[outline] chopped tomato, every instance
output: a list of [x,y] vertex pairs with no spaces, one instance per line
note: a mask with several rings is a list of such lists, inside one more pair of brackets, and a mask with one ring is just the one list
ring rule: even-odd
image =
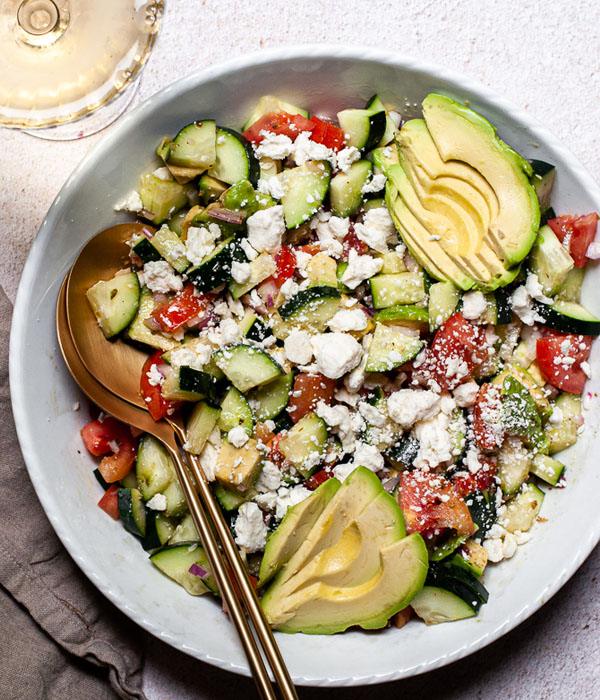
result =
[[476,473],[464,472],[459,473],[453,480],[453,484],[456,491],[462,498],[476,491],[487,491],[492,484],[497,470],[497,461],[491,457],[482,455],[478,458],[482,466]]
[[103,456],[112,452],[110,444],[115,438],[118,431],[119,421],[109,416],[102,420],[94,420],[87,423],[81,430],[81,435],[85,446],[92,455],[96,456]]
[[296,257],[293,249],[287,246],[282,246],[275,254],[276,271],[273,276],[275,282],[280,288],[284,282],[292,277],[296,268]]
[[310,120],[312,124],[312,132],[311,139],[317,143],[322,144],[331,149],[337,151],[343,148],[345,143],[345,135],[342,129],[332,124],[317,117],[313,116]]
[[536,346],[536,356],[541,373],[548,382],[557,388],[570,393],[578,394],[583,391],[587,376],[581,367],[582,363],[588,359],[593,338],[589,336],[573,335],[548,335],[538,339]]
[[115,520],[119,520],[118,501],[118,492],[119,486],[116,484],[112,484],[107,490],[99,501],[97,505]]
[[162,395],[162,389],[160,384],[152,384],[150,378],[154,365],[158,368],[162,366],[166,367],[166,364],[162,358],[162,351],[158,350],[146,360],[142,369],[140,384],[141,394],[152,417],[156,421],[160,420],[171,414],[180,404],[175,401],[164,399]]
[[98,468],[102,476],[107,483],[111,483],[120,480],[129,473],[135,459],[137,451],[137,441],[133,436],[128,426],[112,417],[107,417],[102,421],[93,421],[84,426],[81,432],[84,443],[89,451],[96,456],[105,455]]
[[292,391],[287,409],[288,414],[293,422],[296,423],[309,412],[314,411],[321,400],[328,404],[332,403],[336,384],[335,380],[330,379],[319,373],[300,373],[295,377]]
[[204,295],[198,294],[192,283],[187,283],[182,291],[178,292],[172,299],[159,306],[152,314],[153,318],[157,321],[163,331],[167,332],[171,332],[176,330],[186,323],[198,317],[203,316],[207,313],[212,297],[209,295]]
[[252,436],[254,439],[259,440],[266,445],[277,435],[271,430],[270,430],[264,422],[257,421],[254,428]]
[[360,255],[364,255],[368,250],[367,244],[360,240],[357,235],[351,227],[348,233],[344,238],[342,242],[343,248],[342,255],[342,259],[347,260],[351,250],[355,250]]
[[470,322],[463,317],[462,313],[458,312],[449,318],[437,331],[423,363],[418,369],[418,373],[427,379],[436,381],[441,389],[452,390],[462,382],[472,376],[473,369],[487,357],[487,346],[485,340],[485,332],[483,326],[477,325]]
[[280,467],[283,462],[284,458],[282,454],[279,449],[279,442],[285,434],[281,432],[277,434],[266,444],[267,448],[267,456],[268,460]]
[[304,487],[312,491],[316,490],[320,485],[328,480],[333,477],[333,473],[331,469],[325,468],[313,474],[309,479],[305,480]]
[[473,416],[473,426],[476,442],[479,448],[483,450],[492,450],[499,446],[502,440],[503,435],[499,425],[499,411],[501,403],[501,392],[499,387],[490,383],[485,383],[480,386],[478,393]]
[[300,115],[292,115],[283,111],[277,112],[269,112],[261,117],[242,134],[248,141],[257,144],[261,143],[264,137],[263,131],[286,135],[293,140],[303,131],[312,132],[313,125],[311,121]]
[[454,529],[458,535],[470,535],[474,533],[475,527],[468,508],[463,500],[456,492],[450,482],[441,475],[416,470],[402,473],[400,481],[399,502],[404,515],[407,533],[417,532],[430,535],[437,534],[446,529]]
[[548,221],[548,224],[562,243],[569,251],[573,259],[575,266],[582,268],[587,263],[587,250],[589,245],[595,238],[599,217],[597,213],[591,213],[586,215],[577,217],[570,215],[563,215],[555,218]]
[[297,247],[297,250],[306,253],[310,255],[315,255],[321,252],[321,248],[319,243],[311,243],[303,245]]

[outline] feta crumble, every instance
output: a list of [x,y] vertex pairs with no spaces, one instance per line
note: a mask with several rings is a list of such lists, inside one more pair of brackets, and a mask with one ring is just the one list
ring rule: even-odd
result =
[[311,335],[306,331],[298,330],[300,331],[293,331],[288,335],[284,341],[284,347],[285,355],[290,362],[299,365],[306,365],[310,363],[313,357],[313,350],[311,344]]
[[360,159],[360,152],[355,146],[351,146],[342,149],[337,153],[336,162],[337,169],[345,173],[348,173],[352,164]]
[[343,250],[342,242],[344,238],[348,233],[350,224],[349,219],[335,216],[331,216],[327,221],[319,221],[316,226],[316,230],[321,250],[335,258],[339,258]]
[[259,179],[257,186],[257,190],[262,193],[269,195],[275,199],[279,200],[283,198],[285,194],[285,190],[280,177],[274,175],[266,179]]
[[380,271],[383,265],[383,260],[374,258],[369,255],[359,255],[356,250],[350,250],[348,258],[348,267],[344,272],[341,279],[342,283],[351,289],[355,289],[359,284],[373,276]]
[[367,329],[367,317],[365,313],[361,308],[355,309],[340,309],[328,323],[329,329],[336,332],[361,331]]
[[237,448],[243,447],[247,442],[249,438],[247,433],[245,429],[241,426],[236,426],[228,431],[227,438],[228,442]]
[[268,531],[267,525],[265,524],[262,512],[256,503],[250,502],[246,502],[239,507],[237,516],[234,527],[235,533],[235,542],[249,553],[261,551],[265,548]]
[[204,227],[196,227],[192,226],[188,228],[185,250],[185,254],[192,265],[199,265],[205,257],[213,251],[216,246],[216,242],[221,236],[221,230],[219,226],[213,222]]
[[162,167],[155,170],[152,174],[159,179],[165,181],[170,181],[174,180],[168,167]]
[[138,213],[144,208],[142,200],[138,192],[136,191],[132,191],[122,200],[115,204],[114,211],[122,211]]
[[313,160],[326,160],[330,161],[335,158],[333,151],[325,145],[317,143],[311,140],[311,132],[301,132],[294,142],[292,151],[294,160],[297,165],[303,165],[306,161]]
[[352,370],[360,364],[363,354],[361,346],[352,336],[344,333],[333,332],[316,335],[311,338],[311,343],[315,359],[317,371],[332,379],[338,379]]
[[231,274],[233,279],[236,283],[243,284],[249,280],[251,275],[251,270],[249,262],[243,262],[233,261],[231,268]]
[[163,383],[165,378],[164,377],[159,370],[157,364],[152,364],[150,370],[146,372],[146,376],[150,385],[153,386],[161,386]]
[[151,499],[146,502],[146,507],[152,510],[159,511],[165,511],[167,507],[167,500],[165,496],[160,493],[156,493]]
[[153,261],[145,263],[143,270],[145,284],[150,291],[161,293],[167,293],[171,291],[180,291],[183,287],[183,281],[181,277],[177,275],[169,263],[163,260]]
[[259,134],[264,137],[260,144],[254,147],[257,158],[270,158],[274,160],[282,160],[292,153],[293,143],[291,139],[284,134],[278,134],[263,130]]
[[371,178],[371,179],[364,184],[361,190],[362,194],[376,193],[381,191],[385,186],[387,179],[386,175],[382,173],[375,173]]
[[251,245],[256,251],[261,252],[265,251],[274,252],[281,247],[281,239],[286,229],[283,213],[283,206],[279,205],[258,211],[247,219],[248,240]]
[[471,291],[463,295],[462,300],[462,313],[464,317],[469,320],[479,320],[482,315],[486,310],[487,304],[484,294],[479,291]]
[[435,416],[440,410],[440,395],[428,390],[402,389],[391,394],[388,398],[388,410],[389,416],[405,430],[409,430],[416,422],[427,420]]

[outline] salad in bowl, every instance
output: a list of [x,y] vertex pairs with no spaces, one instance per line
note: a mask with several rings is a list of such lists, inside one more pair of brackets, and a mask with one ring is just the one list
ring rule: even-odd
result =
[[[278,631],[329,635],[357,626],[368,629],[405,625],[412,617],[430,624],[474,617],[488,600],[484,570],[512,557],[534,534],[546,494],[565,484],[564,465],[555,455],[575,443],[583,428],[582,410],[592,341],[600,331],[600,320],[579,303],[587,261],[600,257],[596,213],[556,213],[552,208],[553,164],[526,159],[501,140],[490,123],[468,107],[440,94],[429,94],[422,103],[422,117],[407,120],[375,95],[366,105],[338,112],[334,122],[270,95],[263,97],[239,132],[206,119],[194,122],[157,144],[158,165],[141,175],[138,186],[117,207],[136,214],[146,226],[130,242],[130,261],[112,280],[99,280],[86,294],[106,339],[119,335],[148,350],[139,389],[155,421],[182,410],[187,421],[186,451],[197,455],[256,583],[268,622]],[[83,443],[101,460],[95,473],[105,492],[98,504],[141,541],[153,564],[192,595],[216,594],[216,586],[167,452],[151,435],[137,435],[113,418],[102,415],[82,428]]]

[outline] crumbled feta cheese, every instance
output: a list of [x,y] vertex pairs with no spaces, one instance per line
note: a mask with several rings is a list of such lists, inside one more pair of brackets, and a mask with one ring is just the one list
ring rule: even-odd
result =
[[358,404],[358,409],[361,416],[369,423],[377,427],[382,427],[386,422],[386,415],[375,406],[372,405],[365,401],[363,401]]
[[194,265],[199,265],[205,257],[211,253],[215,247],[215,242],[221,237],[221,229],[216,223],[211,223],[207,226],[199,227],[192,226],[188,228],[185,254],[189,261]]
[[344,452],[351,452],[354,450],[355,440],[353,426],[349,409],[345,406],[341,405],[330,406],[323,401],[319,401],[316,410],[317,415],[324,420],[327,425],[337,434],[341,441]]
[[359,255],[356,250],[351,249],[349,253],[348,262],[348,267],[344,272],[341,279],[342,283],[351,289],[358,287],[362,282],[371,277],[381,270],[384,262],[380,259],[376,259],[369,255]]
[[153,386],[161,386],[163,383],[165,378],[164,377],[159,370],[157,364],[152,364],[148,372],[146,372],[146,376],[150,385]]
[[384,458],[380,451],[375,445],[371,445],[363,442],[357,442],[353,457],[353,463],[355,467],[362,466],[374,472],[381,471],[384,467]]
[[383,173],[378,173],[373,175],[371,179],[364,184],[361,190],[361,192],[365,194],[372,193],[376,193],[382,190],[385,186],[387,180],[387,176]]
[[249,262],[243,262],[233,261],[231,268],[231,274],[234,281],[240,284],[243,284],[249,280],[251,275],[251,270]]
[[552,413],[548,420],[550,424],[556,426],[560,425],[563,419],[563,413],[559,406],[555,405],[554,404]]
[[177,275],[169,263],[163,260],[153,261],[145,263],[143,270],[145,284],[151,292],[166,293],[170,291],[180,291],[183,287],[183,281],[181,277]]
[[241,426],[235,426],[228,431],[227,438],[228,442],[237,448],[241,448],[245,445],[249,438],[249,437],[245,429]]
[[151,499],[146,502],[146,507],[152,510],[159,511],[165,511],[167,507],[167,500],[165,496],[160,493],[156,493]]
[[263,138],[260,144],[254,147],[257,158],[270,158],[274,160],[282,160],[291,154],[293,146],[292,140],[284,134],[278,134],[264,130],[259,133]]
[[467,376],[469,372],[467,363],[454,356],[447,357],[445,377],[451,378],[462,379],[463,377]]
[[368,357],[367,353],[372,339],[372,334],[363,336],[362,343],[364,351],[360,364],[345,377],[344,378],[344,384],[347,390],[352,393],[358,392],[364,384],[366,380],[366,372],[365,370]]
[[378,252],[385,253],[388,249],[388,242],[390,238],[397,239],[396,231],[387,209],[382,207],[378,207],[370,210],[366,213],[362,223],[355,224],[354,230],[358,238],[370,247]]
[[257,190],[262,193],[269,195],[275,199],[279,200],[283,198],[285,194],[285,190],[282,183],[281,178],[276,175],[274,175],[266,179],[259,179],[257,186]]
[[465,319],[477,321],[485,311],[487,307],[487,303],[484,294],[479,291],[471,291],[463,295],[462,300],[462,313]]
[[311,338],[311,343],[316,363],[317,370],[328,378],[337,379],[354,369],[360,364],[363,354],[361,346],[352,336],[344,333],[333,332],[316,335]]
[[530,297],[545,304],[552,305],[554,300],[544,294],[542,286],[538,279],[537,274],[529,272],[526,280],[525,287]]
[[474,405],[476,401],[479,389],[479,385],[474,381],[469,381],[458,386],[454,389],[453,396],[457,406],[462,407],[469,407]]
[[329,329],[336,332],[359,331],[367,329],[367,317],[365,313],[361,308],[355,309],[340,309],[328,323]]
[[208,333],[208,338],[212,343],[221,347],[234,343],[239,337],[239,328],[236,322],[232,319],[223,319],[216,329],[211,329]]
[[274,252],[281,247],[281,239],[286,229],[283,213],[283,206],[279,205],[258,211],[247,219],[248,235],[248,240],[254,249],[259,252],[265,251]]
[[523,323],[530,326],[537,322],[543,322],[543,320],[533,307],[532,299],[525,285],[521,285],[515,289],[510,298],[511,305],[514,312]]
[[344,403],[352,407],[356,407],[359,401],[360,397],[357,393],[352,393],[343,387],[336,390],[334,395],[336,400],[341,403]]
[[343,249],[342,242],[349,230],[350,223],[348,218],[343,218],[335,216],[331,216],[327,221],[318,222],[316,226],[316,230],[321,250],[337,259],[342,253]]
[[303,251],[299,250],[295,250],[296,264],[296,268],[301,277],[306,278],[308,275],[307,267],[313,256]]
[[410,429],[416,422],[421,421],[428,420],[436,415],[440,410],[440,396],[432,391],[424,390],[402,389],[391,394],[388,398],[387,404],[389,416],[405,430]]
[[240,241],[240,245],[245,254],[247,258],[251,261],[257,258],[259,254],[257,250],[254,249],[250,243],[247,238],[242,238]]
[[589,363],[586,361],[584,361],[580,363],[580,367],[583,372],[588,379],[591,379],[592,375],[591,371],[591,367]]
[[417,468],[427,467],[432,468],[437,466],[452,459],[453,455],[453,447],[451,437],[448,430],[449,424],[449,416],[441,410],[438,414],[431,418],[418,422],[414,429],[415,435],[419,441],[419,450],[415,459],[414,464]]
[[356,467],[355,463],[352,461],[345,463],[340,463],[335,466],[333,470],[333,476],[343,483],[348,476],[354,471]]
[[[220,430],[216,425],[208,439],[202,451],[199,456],[199,462],[208,481],[213,481],[216,477],[216,468],[218,460],[218,455],[221,443],[221,435]],[[188,449],[188,445],[184,445],[184,448]]]
[[493,563],[497,563],[505,559],[511,558],[516,553],[517,545],[525,543],[529,538],[527,533],[511,534],[498,524],[494,524],[487,534],[486,538],[482,544],[488,555],[488,560]]
[[187,366],[200,370],[209,360],[213,350],[209,344],[201,345],[194,343],[193,349],[184,345],[171,351],[170,356],[170,362],[172,367],[177,370],[182,366]]
[[157,169],[152,174],[159,179],[165,181],[169,181],[174,180],[168,167],[162,167]]
[[351,146],[342,149],[337,153],[336,160],[337,169],[345,173],[348,173],[352,164],[360,159],[360,152],[355,146]]
[[268,532],[267,524],[265,524],[262,512],[256,503],[250,502],[246,502],[239,507],[237,516],[234,527],[235,533],[235,542],[249,553],[253,553],[263,550],[265,546]]
[[284,341],[284,348],[287,359],[291,362],[298,365],[306,365],[311,362],[313,356],[313,352],[311,344],[311,337],[309,333],[305,331],[300,330],[298,331],[293,331],[288,335]]
[[113,206],[115,211],[122,211],[138,213],[144,208],[143,203],[139,194],[137,191],[132,191],[122,200]]
[[293,158],[297,165],[302,165],[309,160],[332,160],[335,156],[332,150],[326,146],[315,142],[311,140],[311,132],[301,132],[296,139],[293,145]]
[[300,484],[291,488],[281,487],[278,491],[278,495],[276,503],[276,517],[281,520],[285,515],[289,507],[291,507],[303,501],[310,496],[312,492]]
[[281,294],[287,299],[288,299],[297,294],[300,288],[297,282],[294,281],[293,278],[289,278],[281,285],[280,290]]
[[273,462],[266,460],[255,484],[256,490],[260,493],[265,493],[277,491],[281,485],[281,471]]

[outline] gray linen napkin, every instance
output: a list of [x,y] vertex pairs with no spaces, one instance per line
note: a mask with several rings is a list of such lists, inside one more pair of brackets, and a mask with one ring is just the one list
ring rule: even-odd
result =
[[12,306],[0,287],[0,336],[4,339],[0,351],[0,415],[3,419],[0,434],[0,515],[3,531],[0,540],[0,699],[8,700],[63,700],[74,698],[81,700],[144,699],[141,674],[143,633],[96,590],[71,559],[56,536],[41,507],[28,476],[19,447],[11,409],[8,376],[8,341]]

